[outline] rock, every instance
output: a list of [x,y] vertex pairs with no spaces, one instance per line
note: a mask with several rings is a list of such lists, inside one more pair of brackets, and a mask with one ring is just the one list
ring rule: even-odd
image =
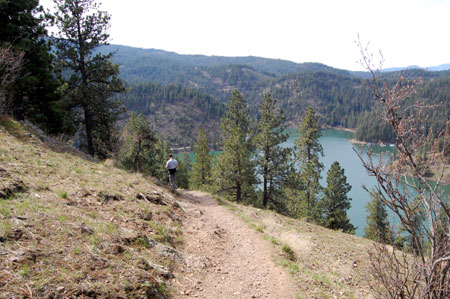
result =
[[150,212],[146,214],[143,218],[143,220],[150,221],[152,220],[153,216],[152,212],[150,210]]
[[169,258],[173,260],[177,261],[181,263],[184,263],[184,259],[181,253],[174,249],[170,247],[164,245],[158,242],[155,248],[158,254],[163,257]]
[[93,229],[92,229],[85,224],[86,223],[81,223],[80,225],[80,229],[82,233],[85,233],[90,235],[94,233]]
[[147,270],[152,270],[156,272],[156,273],[164,278],[169,279],[173,278],[174,276],[170,271],[169,269],[161,265],[151,263],[147,261],[145,261],[147,265]]
[[167,204],[163,199],[163,198],[160,194],[153,192],[149,194],[139,193],[136,196],[137,199],[149,201],[149,202],[160,205],[167,205]]
[[121,201],[125,199],[120,195],[103,194],[101,191],[99,194],[98,192],[98,197],[105,203],[107,203],[112,200],[115,201]]
[[2,168],[0,168],[0,199],[6,199],[12,196],[13,194],[22,192],[26,191],[26,186],[23,181],[17,178],[16,178],[12,175],[6,170]]
[[122,246],[115,244],[117,245],[113,245],[111,248],[111,253],[116,255],[124,252],[125,250]]

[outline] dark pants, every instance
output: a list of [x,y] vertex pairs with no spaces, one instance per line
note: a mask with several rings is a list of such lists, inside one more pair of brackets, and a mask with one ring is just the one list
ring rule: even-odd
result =
[[171,187],[175,189],[177,188],[176,181],[176,172],[171,173],[169,170],[169,179],[170,185],[173,186]]

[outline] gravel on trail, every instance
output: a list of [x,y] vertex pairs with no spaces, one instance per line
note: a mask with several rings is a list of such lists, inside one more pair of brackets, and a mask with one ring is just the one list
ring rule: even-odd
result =
[[276,264],[276,260],[280,257],[270,242],[264,240],[261,233],[251,228],[245,221],[234,215],[223,206],[218,205],[215,199],[209,195],[198,191],[181,191],[180,203],[186,211],[187,217],[183,222],[184,230],[184,246],[185,266],[180,268],[175,275],[176,298],[213,298],[217,299],[242,298],[295,298],[297,288],[292,278],[286,270]]

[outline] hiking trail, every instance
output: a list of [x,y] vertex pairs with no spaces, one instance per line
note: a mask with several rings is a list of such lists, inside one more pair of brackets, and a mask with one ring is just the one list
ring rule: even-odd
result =
[[187,218],[184,222],[184,251],[186,264],[176,275],[176,298],[269,298],[295,298],[297,288],[288,272],[280,266],[276,264],[277,252],[270,242],[263,240],[262,234],[253,229],[244,221],[232,213],[223,206],[219,205],[211,195],[197,191],[181,191],[180,203],[186,212]]

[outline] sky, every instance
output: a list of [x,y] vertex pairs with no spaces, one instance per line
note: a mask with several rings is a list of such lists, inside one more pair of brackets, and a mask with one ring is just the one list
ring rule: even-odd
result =
[[[111,14],[110,43],[143,48],[152,48],[175,52],[181,54],[197,54],[227,56],[255,56],[288,60],[300,63],[305,62],[319,62],[333,67],[350,70],[363,70],[358,62],[361,56],[355,42],[359,34],[361,41],[365,46],[368,42],[370,51],[376,54],[381,51],[385,60],[383,68],[414,66],[427,67],[450,63],[450,0],[257,0],[103,0],[100,8]],[[41,4],[48,8],[52,7],[52,0],[40,0]]]

